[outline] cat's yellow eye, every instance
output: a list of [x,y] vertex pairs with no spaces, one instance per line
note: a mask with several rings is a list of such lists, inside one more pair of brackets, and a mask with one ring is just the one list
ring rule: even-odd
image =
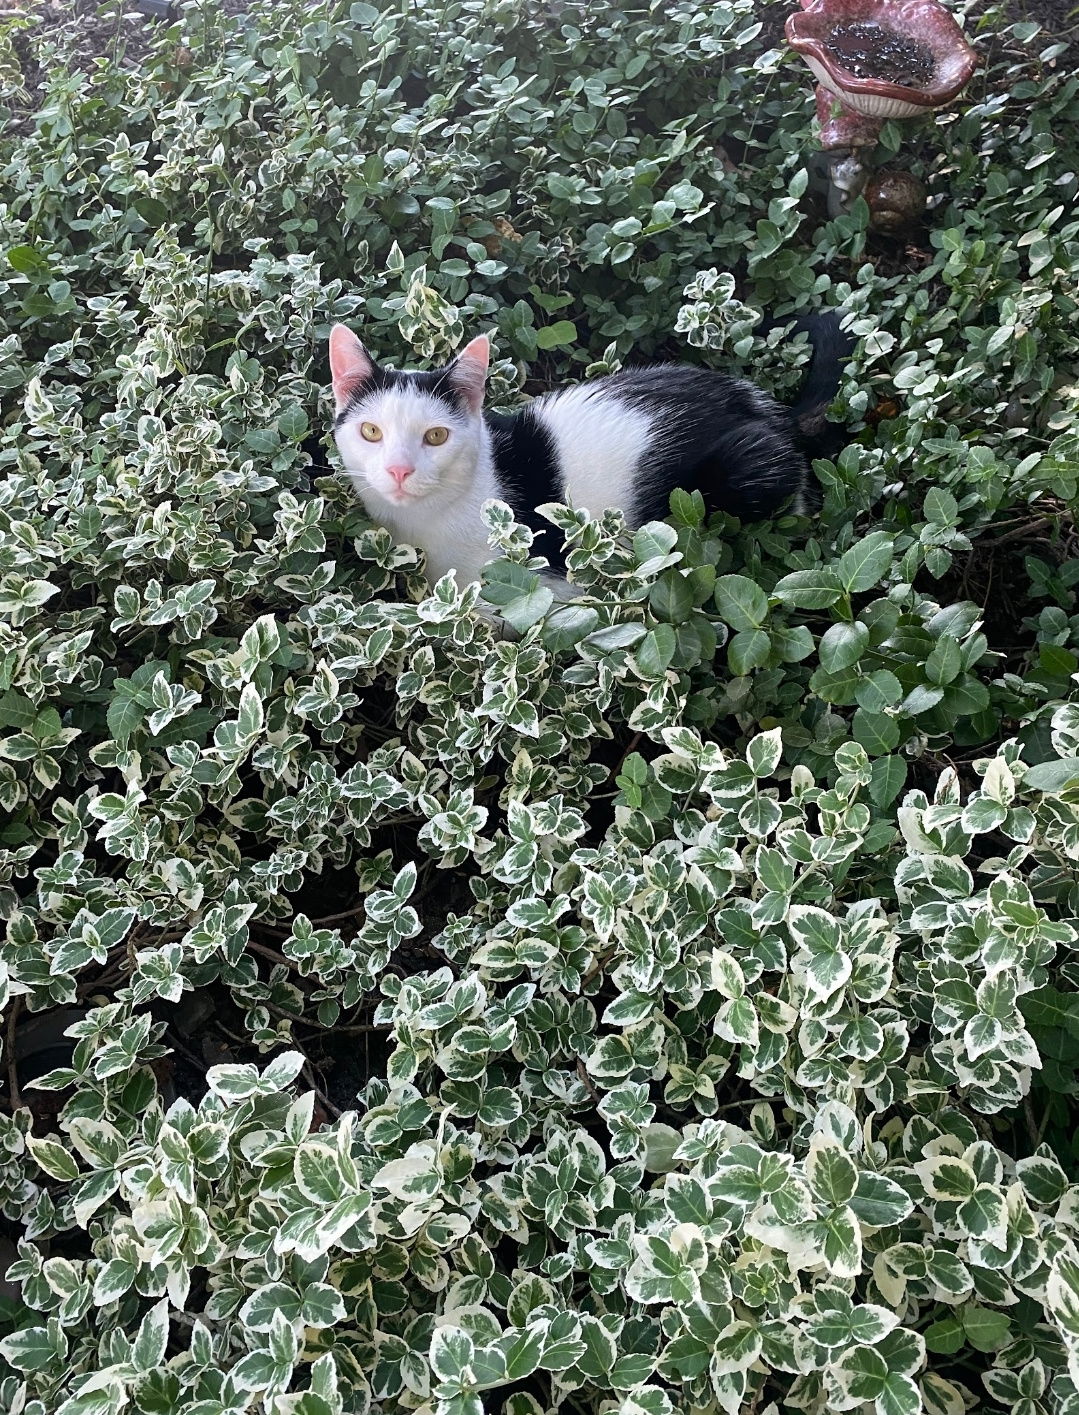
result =
[[424,442],[429,445],[434,446],[438,446],[444,444],[447,440],[449,436],[449,429],[442,427],[432,427],[424,434]]
[[383,436],[382,431],[378,426],[370,422],[362,422],[360,428],[361,434],[364,439],[372,443],[381,441]]

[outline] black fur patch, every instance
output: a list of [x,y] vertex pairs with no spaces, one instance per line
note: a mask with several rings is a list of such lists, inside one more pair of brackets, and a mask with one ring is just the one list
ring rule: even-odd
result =
[[[791,410],[792,417],[805,442],[810,455],[831,457],[846,443],[842,433],[826,424],[826,414],[839,389],[844,368],[853,355],[856,345],[855,338],[842,329],[842,311],[827,310],[822,312],[801,316],[790,323],[789,334],[807,333],[811,349],[811,356],[804,383]],[[786,321],[772,319],[761,327],[762,334]]]
[[547,430],[535,417],[529,408],[515,415],[485,414],[485,420],[492,439],[492,454],[504,497],[513,510],[516,520],[534,532],[534,552],[545,557],[554,571],[565,573],[565,560],[560,532],[537,514],[535,508],[547,502],[563,500],[563,489],[555,448]]
[[721,373],[679,365],[627,370],[611,379],[615,399],[651,415],[656,436],[647,466],[641,466],[636,511],[640,520],[661,519],[669,514],[670,494],[676,488],[701,492],[709,512],[725,512],[747,521],[769,516],[802,490],[809,470],[804,456],[794,443],[795,428],[789,412],[749,383]]
[[449,377],[450,369],[414,372],[391,370],[375,365],[372,375],[352,397],[348,405],[335,421],[336,428],[354,416],[355,410],[373,394],[395,389],[425,393],[444,402],[456,413],[467,416],[469,411],[465,397]]

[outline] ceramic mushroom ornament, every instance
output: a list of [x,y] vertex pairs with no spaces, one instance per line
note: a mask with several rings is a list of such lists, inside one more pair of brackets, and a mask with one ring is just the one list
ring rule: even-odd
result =
[[801,0],[803,9],[786,19],[787,42],[801,55],[817,79],[816,100],[821,146],[825,153],[829,177],[829,215],[840,215],[863,190],[870,175],[866,158],[875,145],[884,120],[910,118],[946,106],[963,90],[977,67],[977,57],[950,12],[936,0]]

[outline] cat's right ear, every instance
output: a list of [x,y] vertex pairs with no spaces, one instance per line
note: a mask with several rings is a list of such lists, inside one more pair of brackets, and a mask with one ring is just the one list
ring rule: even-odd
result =
[[334,324],[330,332],[329,353],[333,392],[338,413],[342,412],[356,394],[371,378],[375,371],[375,365],[355,333],[342,324]]
[[473,339],[457,356],[449,368],[449,380],[464,398],[473,415],[479,413],[482,408],[490,357],[490,341],[488,335],[480,335]]

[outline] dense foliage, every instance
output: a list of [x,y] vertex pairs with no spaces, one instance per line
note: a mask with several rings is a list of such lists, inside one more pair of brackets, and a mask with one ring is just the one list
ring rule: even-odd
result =
[[[865,206],[829,221],[809,179],[811,86],[777,39],[783,12],[738,0],[659,0],[644,6],[468,0],[385,6],[265,0],[237,18],[198,0],[136,66],[82,54],[78,34],[1,21],[3,73],[31,46],[47,88],[13,82],[2,164],[0,515],[0,987],[9,1107],[0,1116],[0,1211],[19,1249],[0,1316],[3,1415],[239,1415],[754,1412],[1079,1412],[1079,1169],[1069,1113],[1079,1046],[1079,563],[1072,517],[1079,479],[1077,88],[1031,25],[967,21],[988,60],[959,109],[882,142],[930,186],[929,229],[898,245],[871,235]],[[497,339],[496,401],[654,354],[749,371],[783,396],[797,383],[806,351],[760,318],[840,303],[853,312],[859,349],[836,408],[855,438],[836,464],[822,463],[823,515],[760,527],[707,524],[691,497],[639,532],[553,508],[583,600],[556,610],[530,569],[529,533],[492,506],[491,541],[505,552],[482,593],[520,632],[503,639],[450,579],[427,591],[413,554],[370,525],[311,440],[327,425],[325,338],[332,319],[350,320],[385,358],[431,363],[483,328]],[[53,1008],[74,1042],[34,1083],[28,1037]]]

